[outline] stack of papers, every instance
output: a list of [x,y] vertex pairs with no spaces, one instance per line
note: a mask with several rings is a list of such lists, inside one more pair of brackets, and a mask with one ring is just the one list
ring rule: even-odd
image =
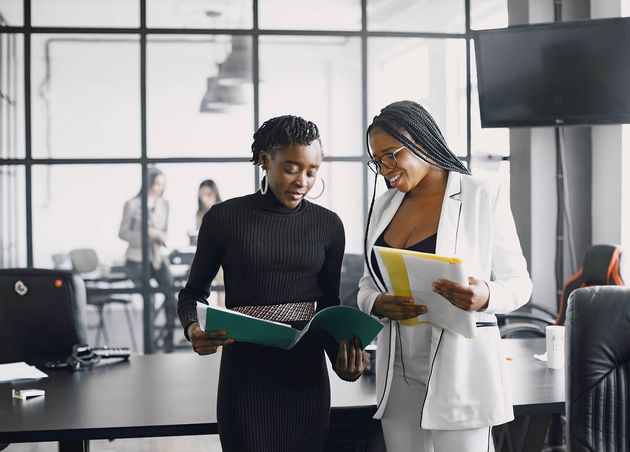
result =
[[[456,307],[443,297],[432,290],[432,283],[438,279],[447,279],[460,284],[468,284],[468,280],[465,274],[462,261],[457,258],[399,249],[375,246],[377,261],[388,290],[392,295],[413,297],[415,304],[421,304],[427,306],[428,312],[420,317],[421,319],[458,334],[468,337],[476,337],[476,324],[474,314]],[[420,323],[415,318],[410,322],[401,320],[401,324],[411,325]]]
[[15,362],[17,363],[0,364],[0,383],[14,380],[27,379],[37,379],[47,377],[48,375],[38,369],[23,362]]

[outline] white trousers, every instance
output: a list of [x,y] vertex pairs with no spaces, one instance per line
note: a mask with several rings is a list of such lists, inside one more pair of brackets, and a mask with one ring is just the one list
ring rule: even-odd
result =
[[385,410],[381,420],[387,452],[495,452],[490,431],[491,427],[463,430],[425,430],[420,427],[420,415],[426,391],[426,384],[417,380],[409,379],[405,382],[403,376],[394,373],[390,392]]

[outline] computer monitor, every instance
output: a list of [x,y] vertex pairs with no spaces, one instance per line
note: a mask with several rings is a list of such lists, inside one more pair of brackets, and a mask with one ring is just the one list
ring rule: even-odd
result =
[[42,364],[48,361],[56,361],[65,360],[72,352],[73,345],[85,343],[85,286],[80,278],[68,271],[26,268],[27,269],[8,269],[0,270],[0,363],[25,361],[31,363]]

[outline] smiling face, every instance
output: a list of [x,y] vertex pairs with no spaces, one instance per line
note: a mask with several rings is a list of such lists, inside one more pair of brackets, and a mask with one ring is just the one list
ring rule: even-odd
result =
[[[382,165],[380,167],[380,174],[384,176],[390,183],[392,187],[402,192],[406,193],[416,188],[433,169],[433,166],[423,160],[415,155],[405,147],[395,154],[395,158],[397,163],[395,168],[389,169]],[[404,145],[391,135],[381,130],[377,129],[369,136],[370,146],[374,159],[381,159],[385,154],[393,152]]]
[[297,207],[306,194],[312,189],[316,181],[318,171],[322,161],[322,152],[318,139],[307,145],[297,144],[271,154],[267,152],[261,152],[260,163],[261,167],[266,170],[269,187],[277,199],[284,205],[290,208]]

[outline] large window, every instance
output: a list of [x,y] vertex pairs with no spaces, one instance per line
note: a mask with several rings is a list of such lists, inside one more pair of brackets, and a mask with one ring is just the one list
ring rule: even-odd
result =
[[[148,195],[154,167],[160,169],[167,215],[161,252],[174,275],[174,291],[185,281],[187,260],[195,245],[199,185],[207,179],[215,182],[222,200],[256,191],[261,177],[249,160],[252,134],[263,121],[279,114],[298,114],[319,124],[326,159],[321,171],[326,190],[315,202],[338,212],[346,229],[346,253],[360,255],[373,178],[366,168],[365,129],[378,110],[393,100],[412,99],[424,104],[436,118],[452,149],[474,172],[509,179],[508,131],[480,129],[472,39],[473,30],[507,26],[507,0],[114,0],[2,0],[0,10],[0,267],[30,266],[72,268],[71,251],[89,248],[97,254],[101,265],[92,276],[124,270],[130,255],[138,262],[136,277],[127,285],[98,284],[91,292],[132,297],[144,311],[144,351],[155,350],[153,312],[165,292],[152,276],[149,235],[153,233],[151,215],[159,209]],[[314,195],[323,187],[318,181]]]

